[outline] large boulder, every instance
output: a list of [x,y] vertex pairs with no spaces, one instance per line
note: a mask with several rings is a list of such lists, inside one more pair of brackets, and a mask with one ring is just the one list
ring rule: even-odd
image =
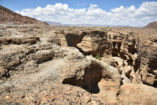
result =
[[119,92],[118,97],[118,104],[123,105],[156,105],[157,101],[157,89],[152,87],[141,84],[125,84],[127,85],[122,85]]

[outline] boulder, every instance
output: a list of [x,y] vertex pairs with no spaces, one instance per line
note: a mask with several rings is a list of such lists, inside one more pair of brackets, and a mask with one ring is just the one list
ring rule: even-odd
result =
[[52,50],[41,50],[43,51],[39,51],[35,54],[34,59],[34,60],[38,61],[36,62],[39,63],[50,60],[53,58],[54,54]]
[[124,84],[126,85],[122,85],[119,92],[118,97],[118,104],[123,105],[156,105],[157,101],[157,89],[152,87],[141,84]]

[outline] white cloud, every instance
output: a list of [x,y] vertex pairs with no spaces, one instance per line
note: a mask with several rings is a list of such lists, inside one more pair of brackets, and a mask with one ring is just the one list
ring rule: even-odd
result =
[[108,12],[100,8],[99,7],[98,5],[94,4],[89,4],[91,5],[87,8],[82,8],[78,9],[70,8],[67,4],[57,3],[53,5],[50,5],[50,4],[43,8],[39,7],[38,7],[34,9],[24,9],[20,11],[16,11],[16,12],[26,16],[29,16],[37,19],[43,21],[47,21],[60,22],[66,24],[91,24],[110,25],[124,25],[139,26],[143,26],[152,21],[156,21],[157,19],[157,2],[144,2],[138,7],[140,8],[136,8],[133,4],[129,7],[120,6],[119,8],[114,8],[112,9]]

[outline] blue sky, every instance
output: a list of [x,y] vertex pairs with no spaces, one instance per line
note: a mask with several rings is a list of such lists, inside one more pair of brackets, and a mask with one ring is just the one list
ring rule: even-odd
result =
[[115,8],[121,6],[127,6],[127,7],[131,5],[135,5],[135,7],[139,7],[141,3],[143,3],[145,1],[157,1],[157,0],[0,0],[0,5],[2,5],[6,7],[15,11],[17,10],[21,10],[27,8],[36,8],[38,6],[44,7],[45,6],[48,4],[52,4],[59,3],[67,4],[70,6],[68,7],[75,8],[86,8],[91,4],[96,4],[102,9],[104,9],[108,11],[113,8]]
[[0,5],[4,6],[22,15],[32,17],[42,21],[49,21],[58,22],[66,24],[91,24],[110,25],[122,25],[139,26],[143,26],[153,21],[157,21],[157,0],[105,0],[0,0]]

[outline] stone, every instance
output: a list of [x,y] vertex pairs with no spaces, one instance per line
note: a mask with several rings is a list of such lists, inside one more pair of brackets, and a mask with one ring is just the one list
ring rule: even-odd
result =
[[[132,27],[130,32],[123,32],[126,29],[122,28],[122,33],[119,28],[112,28],[112,30],[107,30],[103,28],[97,28],[81,27],[77,28],[73,27],[59,27],[31,25],[20,25],[11,26],[6,25],[2,26],[0,25],[0,99],[0,104],[3,105],[18,103],[24,105],[38,104],[41,105],[45,104],[49,105],[54,104],[70,104],[99,105],[130,105],[128,104],[137,105],[155,105],[157,97],[156,96],[156,77],[157,73],[156,64],[156,56],[157,38],[148,32],[150,36],[146,35],[144,37],[140,31],[138,36],[134,31],[138,31],[133,28]],[[64,30],[64,32],[60,32],[60,30]]]
[[52,56],[54,56],[53,51],[49,50],[45,50],[41,51],[38,51],[34,57],[34,60],[38,61],[36,62],[39,63],[50,60],[54,57]]
[[6,70],[2,67],[0,65],[0,78],[2,78],[5,74],[6,76]]
[[88,33],[86,33],[88,34],[83,37],[81,42],[77,44],[77,47],[81,49],[85,54],[90,54],[94,56],[96,56],[98,54],[102,55],[101,56],[105,53],[106,53],[108,54],[110,50],[111,42],[109,41],[108,40],[107,36],[105,32],[97,31],[92,31]]
[[6,100],[10,100],[12,98],[10,96],[6,96],[5,98]]
[[120,92],[118,96],[118,104],[131,105],[156,105],[157,101],[157,92],[156,88],[151,87],[141,84],[125,84],[127,85],[122,85],[120,89]]

